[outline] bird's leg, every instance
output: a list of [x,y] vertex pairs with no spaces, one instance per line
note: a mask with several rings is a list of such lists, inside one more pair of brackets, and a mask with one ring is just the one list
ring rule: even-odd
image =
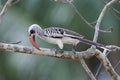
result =
[[56,54],[61,54],[65,51],[62,49],[58,49],[60,50],[56,50],[55,53]]
[[65,51],[62,49],[60,49],[57,47],[50,49],[56,52],[55,53],[55,54],[59,54],[60,53],[61,54]]
[[73,45],[72,50],[73,53],[76,54],[76,45]]

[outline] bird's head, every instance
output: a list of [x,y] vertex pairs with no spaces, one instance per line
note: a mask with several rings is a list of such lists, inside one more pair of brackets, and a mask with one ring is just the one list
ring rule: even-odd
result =
[[30,26],[28,30],[29,38],[29,39],[32,44],[36,49],[40,50],[40,49],[35,40],[35,36],[40,34],[40,33],[42,29],[39,25],[35,24],[34,24]]

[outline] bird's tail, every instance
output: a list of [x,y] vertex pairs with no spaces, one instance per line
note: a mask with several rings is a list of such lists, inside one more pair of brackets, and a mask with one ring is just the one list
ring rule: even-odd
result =
[[99,43],[93,42],[93,41],[82,38],[78,37],[70,37],[76,39],[77,39],[86,44],[93,45],[95,46],[103,49],[107,49],[111,51],[112,49],[107,47],[104,45]]

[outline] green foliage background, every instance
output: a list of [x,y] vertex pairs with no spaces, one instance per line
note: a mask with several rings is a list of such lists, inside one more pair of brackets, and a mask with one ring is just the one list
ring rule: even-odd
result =
[[[21,0],[16,4],[12,5],[7,11],[7,12],[4,16],[1,23],[0,24],[0,41],[12,42],[21,41],[22,41],[21,45],[29,46],[32,47],[32,46],[29,41],[27,30],[30,25],[35,23],[38,24],[44,28],[48,27],[53,26],[61,27],[73,30],[85,36],[85,38],[92,40],[95,31],[86,24],[84,22],[75,12],[72,7],[68,4],[61,3],[55,2],[51,0]],[[1,51],[0,52],[0,80],[85,80],[87,79],[87,75],[81,66],[81,64],[77,61],[70,60],[66,59],[60,59],[51,57],[34,55],[20,54],[16,53],[14,54],[9,52]],[[108,44],[112,44],[120,46],[120,35],[119,37],[120,31],[120,20],[116,18],[108,11],[107,11],[101,25],[101,29],[105,29],[109,27],[110,25],[114,29],[112,33],[102,33],[100,32],[99,40],[98,41],[99,43]],[[100,0],[74,0],[73,3],[82,15],[90,22],[96,21],[101,11],[105,4]],[[37,39],[37,41],[41,47],[50,48],[57,48],[57,46],[52,44],[47,43],[41,39]],[[120,55],[116,53],[117,54],[110,54],[113,56],[109,56],[111,60],[112,60],[114,64],[119,60]],[[97,60],[95,59],[91,59],[88,62],[92,70],[94,70],[94,69],[97,64]],[[86,50],[89,46],[84,44],[80,43],[77,50]],[[64,50],[71,50],[71,46],[65,45]],[[2,10],[2,6],[5,4],[6,0],[1,0],[1,8]],[[119,10],[119,6],[118,4],[113,6],[115,7],[115,8]],[[118,16],[120,15],[119,13]]]

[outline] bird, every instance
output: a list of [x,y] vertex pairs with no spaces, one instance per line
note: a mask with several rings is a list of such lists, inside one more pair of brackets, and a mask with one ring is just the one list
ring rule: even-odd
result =
[[66,44],[70,44],[74,46],[75,46],[80,42],[82,42],[86,44],[93,45],[100,48],[105,49],[106,47],[105,45],[98,43],[92,41],[84,38],[85,37],[76,32],[68,29],[57,27],[50,27],[43,29],[37,24],[33,24],[29,27],[28,31],[29,37],[29,39],[32,44],[36,49],[41,50],[35,40],[36,35],[37,36],[42,39],[48,42],[48,43],[57,44],[60,49],[63,49],[65,43]]

